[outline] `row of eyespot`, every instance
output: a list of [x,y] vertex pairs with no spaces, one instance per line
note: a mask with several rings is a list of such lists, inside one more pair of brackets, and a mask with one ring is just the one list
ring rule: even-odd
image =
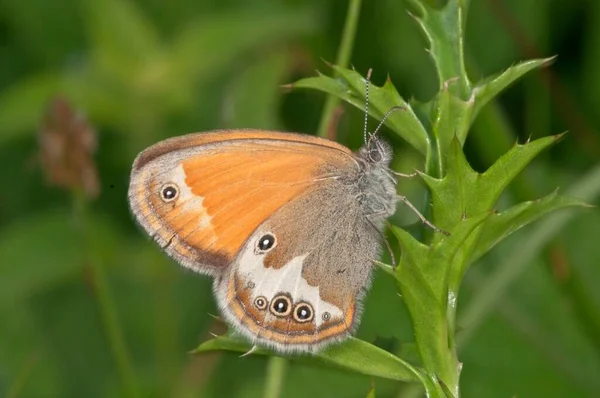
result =
[[[254,303],[257,309],[263,311],[267,309],[274,315],[278,317],[286,317],[292,314],[293,318],[296,322],[303,323],[313,321],[314,313],[312,306],[308,303],[304,302],[300,302],[293,306],[290,298],[285,295],[279,295],[274,297],[269,306],[268,300],[263,296],[259,296],[255,298]],[[327,321],[332,317],[328,312],[324,312],[321,318],[325,321]]]

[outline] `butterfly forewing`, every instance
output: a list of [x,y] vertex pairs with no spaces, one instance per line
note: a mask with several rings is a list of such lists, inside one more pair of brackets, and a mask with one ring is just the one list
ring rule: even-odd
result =
[[267,217],[316,183],[335,176],[341,170],[356,167],[349,149],[329,141],[300,135],[249,130],[188,135],[164,141],[142,152],[134,164],[129,193],[130,205],[138,221],[166,252],[186,266],[200,272],[216,275],[228,265],[251,234]]

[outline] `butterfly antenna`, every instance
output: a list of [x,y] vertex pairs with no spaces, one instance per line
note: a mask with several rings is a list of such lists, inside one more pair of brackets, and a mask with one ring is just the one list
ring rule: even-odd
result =
[[370,68],[367,73],[366,77],[365,98],[365,105],[364,124],[363,137],[365,145],[369,144],[368,143],[367,137],[368,133],[367,129],[368,127],[368,121],[369,99],[369,93],[370,81],[372,73],[372,69]]
[[383,125],[388,117],[394,112],[398,110],[406,110],[406,107],[402,106],[394,106],[387,111],[379,124],[372,134],[371,136],[375,136],[380,129]]

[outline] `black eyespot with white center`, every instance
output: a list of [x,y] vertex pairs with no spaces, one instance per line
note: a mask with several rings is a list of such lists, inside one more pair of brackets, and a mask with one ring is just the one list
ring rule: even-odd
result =
[[260,310],[265,310],[267,306],[267,299],[263,296],[258,296],[254,301],[254,305]]
[[288,296],[284,295],[278,295],[271,300],[270,308],[270,312],[274,315],[280,317],[285,317],[289,315],[292,310],[292,301]]
[[170,202],[174,201],[178,196],[179,195],[179,191],[178,187],[174,184],[166,184],[161,188],[160,192],[160,196],[163,201],[167,203]]
[[276,240],[274,235],[270,233],[267,233],[259,238],[257,242],[256,249],[257,254],[261,253],[265,253],[269,251],[273,248],[274,248],[276,244]]
[[308,322],[312,320],[314,316],[314,312],[312,306],[305,302],[301,302],[295,305],[293,314],[294,320],[300,323]]
[[331,318],[331,314],[328,312],[324,312],[322,315],[322,320],[325,321],[329,321]]

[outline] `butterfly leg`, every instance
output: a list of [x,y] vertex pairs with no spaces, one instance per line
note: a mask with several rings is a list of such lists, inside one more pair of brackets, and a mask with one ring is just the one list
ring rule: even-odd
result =
[[253,345],[252,348],[245,353],[239,356],[241,358],[250,355],[255,352],[258,348],[257,345]]
[[440,229],[428,220],[425,217],[405,196],[397,195],[397,199],[405,203],[419,218],[423,223],[435,231],[439,233],[441,233],[447,236],[451,234],[447,232]]
[[373,223],[369,217],[379,217],[386,214],[383,211],[382,213],[378,213],[367,216],[367,219],[371,225],[374,229],[381,237],[390,256],[390,259],[392,263],[394,268],[395,268],[397,264],[396,263],[395,256],[391,247],[386,237],[382,231],[378,228]]
[[418,172],[416,172],[408,174],[397,172],[393,170],[389,170],[393,175],[404,178],[409,178],[414,177],[418,175]]
[[384,239],[383,240],[387,250],[388,251],[390,255],[390,259],[392,263],[393,268],[396,268],[397,264],[396,261],[395,256],[391,247],[388,240],[387,240],[384,235]]

